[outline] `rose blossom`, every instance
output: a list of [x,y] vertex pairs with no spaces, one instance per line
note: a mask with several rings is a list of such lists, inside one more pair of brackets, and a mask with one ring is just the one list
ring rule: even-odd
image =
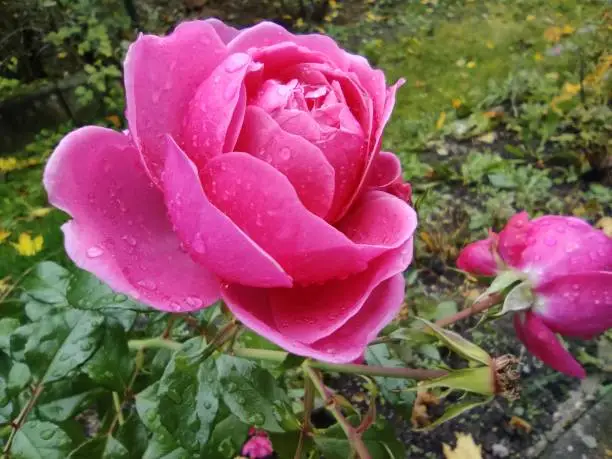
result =
[[410,186],[402,181],[399,158],[381,150],[382,131],[391,114],[399,82],[387,88],[383,72],[371,68],[364,58],[344,52],[331,38],[320,35],[294,35],[268,21],[239,32],[215,19],[182,23],[167,37],[143,35],[129,48],[124,65],[128,129],[125,134],[93,125],[71,132],[60,143],[46,166],[44,180],[50,202],[73,217],[63,228],[67,252],[78,266],[97,275],[114,289],[130,295],[158,309],[180,313],[200,309],[222,298],[241,322],[291,352],[330,361],[345,362],[359,358],[366,345],[399,310],[404,296],[403,272],[412,260],[412,238],[417,218],[410,204]]
[[512,297],[512,309],[520,311],[513,317],[517,335],[531,353],[556,370],[573,376],[584,377],[586,372],[557,339],[555,332],[566,336],[588,339],[612,327],[612,239],[582,220],[574,217],[556,216],[543,216],[530,221],[526,212],[522,212],[512,217],[499,235],[491,233],[489,238],[470,244],[463,249],[457,261],[458,268],[477,274],[491,276],[513,270],[523,282],[508,294]]

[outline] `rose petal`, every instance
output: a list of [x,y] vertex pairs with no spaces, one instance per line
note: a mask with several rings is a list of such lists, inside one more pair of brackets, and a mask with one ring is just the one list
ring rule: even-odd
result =
[[298,340],[302,343],[312,343],[333,333],[359,312],[374,289],[384,280],[405,270],[411,260],[412,248],[412,241],[408,241],[404,247],[386,253],[372,262],[366,271],[354,275],[344,280],[334,280],[321,285],[315,285],[290,289],[276,289],[270,292],[269,303],[277,327],[286,338]]
[[417,225],[417,216],[415,211],[405,202],[387,193],[375,190],[367,191],[355,204],[343,219],[336,224],[336,228],[343,232],[354,242],[360,245],[369,256],[373,258],[386,251],[401,246],[412,237]]
[[577,377],[582,379],[586,377],[586,372],[582,367],[562,345],[552,331],[544,324],[540,318],[531,311],[523,313],[519,313],[514,316],[514,324],[517,336],[523,343],[528,351],[552,368],[567,375]]
[[499,234],[499,240],[498,251],[502,259],[511,267],[516,267],[520,265],[522,253],[525,249],[527,245],[527,236],[529,225],[529,218],[527,212],[520,212],[511,217],[507,224]]
[[290,134],[283,130],[263,109],[253,106],[249,106],[246,112],[243,128],[237,144],[237,150],[246,152],[270,164],[287,177],[295,189],[302,203],[308,210],[321,217],[325,217],[330,209],[334,195],[334,170],[321,151],[302,137]]
[[319,125],[312,117],[309,113],[299,110],[295,110],[282,110],[273,117],[282,129],[291,134],[298,135],[313,143],[321,139],[321,134]]
[[526,246],[521,254],[520,261],[517,267],[529,274],[533,281],[541,283],[560,275],[589,271],[612,270],[612,239],[606,236],[602,231],[594,229],[586,222],[575,217],[557,216],[545,216],[531,221],[528,226]]
[[242,53],[236,53],[227,57],[198,88],[189,105],[182,134],[180,144],[185,152],[198,168],[203,167],[207,160],[222,153],[233,151],[242,125],[246,106],[246,98],[243,82],[248,70],[251,59],[249,55]]
[[237,29],[227,25],[223,22],[218,19],[214,18],[210,18],[203,21],[212,26],[223,43],[227,44],[241,32]]
[[141,154],[153,181],[157,184],[164,166],[165,144],[163,136],[169,134],[177,139],[181,135],[182,123],[191,99],[200,85],[228,54],[212,23],[204,21],[191,21],[180,24],[173,33],[165,37],[150,35],[142,35],[129,47],[124,64],[126,99],[126,115],[131,134]]
[[349,54],[350,64],[349,70],[356,75],[361,85],[367,92],[370,97],[373,101],[374,117],[375,127],[381,124],[383,115],[385,111],[385,106],[387,97],[387,91],[384,73],[380,70],[372,68],[366,59],[362,56]]
[[348,57],[331,38],[319,34],[294,35],[275,23],[264,21],[252,27],[242,30],[239,35],[228,44],[229,49],[233,52],[245,52],[252,48],[263,48],[275,45],[284,42],[292,42],[323,54],[332,61],[334,65],[340,69],[344,70],[348,69],[349,64]]
[[205,191],[210,201],[278,262],[297,283],[315,283],[349,275],[366,269],[366,261],[359,248],[340,232],[305,208],[288,179],[280,172],[267,163],[245,153],[233,152],[212,159],[200,174]]
[[166,166],[164,173],[164,193],[169,216],[176,228],[177,233],[194,259],[209,269],[222,279],[229,282],[237,282],[247,286],[268,287],[291,287],[292,280],[277,262],[209,201],[202,188],[195,167],[173,140],[169,139]]
[[197,264],[180,249],[178,239],[173,232],[166,215],[166,210],[161,193],[154,187],[141,164],[139,154],[126,135],[100,127],[85,127],[72,132],[62,140],[49,160],[45,170],[44,183],[52,204],[70,214],[74,219],[64,226],[67,252],[78,266],[95,274],[117,291],[131,295],[161,310],[174,311],[196,310],[211,304],[219,297],[218,281],[208,270]]
[[497,271],[497,264],[493,254],[493,245],[498,237],[493,233],[489,238],[471,243],[462,249],[457,260],[457,267],[462,270],[473,274],[485,276],[494,276]]
[[535,289],[538,295],[539,304],[536,311],[549,328],[558,333],[569,336],[589,338],[601,333],[612,327],[612,272],[598,271],[572,274],[556,277]]
[[372,165],[367,186],[375,188],[384,188],[401,179],[402,171],[401,163],[399,157],[392,153],[383,151],[376,156]]

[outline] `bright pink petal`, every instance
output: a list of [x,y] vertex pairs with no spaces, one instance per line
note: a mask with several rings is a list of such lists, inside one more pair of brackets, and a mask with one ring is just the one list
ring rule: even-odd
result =
[[318,52],[324,55],[337,67],[344,70],[348,69],[348,58],[345,52],[339,48],[335,42],[330,38],[326,36],[314,34],[306,35],[294,35],[275,23],[264,21],[250,28],[242,30],[238,36],[227,45],[232,52],[246,52],[253,48],[263,48],[285,42],[292,42]]
[[270,305],[277,327],[286,338],[293,339],[308,344],[328,336],[343,325],[360,311],[373,290],[384,280],[406,269],[412,258],[412,240],[399,249],[389,251],[371,263],[367,270],[343,280],[336,280],[320,285],[289,289],[276,289],[270,292]]
[[275,79],[280,70],[294,65],[308,62],[317,63],[324,63],[329,62],[329,58],[325,55],[296,44],[292,42],[285,41],[277,44],[260,48],[248,49],[252,55],[254,60],[264,65],[264,74],[266,79]]
[[487,276],[494,276],[497,271],[497,264],[493,254],[494,247],[493,246],[496,240],[496,235],[492,234],[489,238],[471,243],[462,249],[457,260],[457,267],[462,270],[473,274]]
[[242,449],[242,455],[247,457],[251,459],[263,459],[273,454],[273,447],[271,442],[267,435],[255,435],[248,440],[244,445]]
[[211,203],[204,192],[194,165],[173,141],[169,138],[166,166],[163,183],[166,203],[171,221],[175,225],[177,233],[194,259],[208,268],[223,280],[229,282],[236,282],[247,286],[268,287],[289,287],[293,284],[291,279],[274,259],[260,247],[225,215]]
[[142,155],[148,170],[154,182],[159,184],[159,178],[164,166],[165,144],[164,135],[169,134],[176,138],[180,136],[182,129],[182,123],[190,101],[197,89],[226,56],[227,52],[213,25],[205,21],[192,21],[180,24],[173,33],[165,37],[150,35],[142,35],[129,47],[124,66],[127,110],[126,114],[131,134]]
[[228,56],[210,75],[198,88],[189,105],[182,134],[177,140],[181,138],[180,144],[185,152],[198,168],[203,167],[207,160],[222,153],[233,151],[242,125],[246,106],[246,95],[243,86],[243,81],[247,73],[251,59],[249,55],[242,53],[237,53]]
[[273,116],[275,120],[283,130],[291,134],[298,135],[313,143],[319,141],[321,137],[321,134],[319,124],[315,121],[310,113],[299,110],[295,110],[282,110]]
[[381,124],[385,110],[387,95],[387,90],[384,73],[380,70],[372,68],[368,62],[364,57],[357,55],[349,55],[350,61],[350,65],[349,70],[356,75],[361,85],[367,92],[369,96],[373,101],[374,117],[374,122],[377,127]]
[[[223,287],[222,292],[224,300],[238,319],[248,327],[292,353],[331,362],[345,363],[354,361],[362,355],[366,344],[395,314],[400,307],[403,299],[403,281],[397,278],[411,260],[402,254],[412,252],[411,240],[406,246],[382,256],[380,260],[373,262],[369,273],[361,273],[350,277],[343,281],[333,281],[332,285],[324,285],[318,287],[302,289],[304,293],[312,294],[310,303],[295,293],[295,300],[304,305],[305,310],[300,310],[292,304],[286,303],[295,314],[291,316],[291,322],[286,325],[282,318],[275,315],[283,313],[280,309],[277,298],[273,298],[272,290],[248,288],[233,284]],[[310,344],[304,342],[306,338],[312,339],[322,334],[316,330],[321,326],[332,334]],[[347,339],[345,345],[334,339],[335,332],[340,333],[343,338],[353,331],[354,337]],[[317,311],[322,304],[326,308],[322,313]],[[324,304],[312,302],[319,299],[326,300]],[[283,289],[276,289],[273,294],[283,293]],[[349,298],[355,299],[355,304],[350,304]],[[287,297],[287,301],[294,299]]]
[[375,188],[384,188],[401,179],[402,172],[401,163],[398,156],[392,153],[382,151],[375,158],[368,179],[368,186]]
[[527,245],[527,234],[530,226],[529,217],[526,212],[520,212],[511,217],[507,224],[499,234],[499,242],[498,251],[503,261],[511,267],[515,267],[520,266],[522,254]]
[[73,218],[64,228],[67,252],[78,266],[95,274],[116,290],[133,296],[159,309],[180,312],[199,309],[216,301],[219,295],[218,281],[208,270],[197,264],[181,250],[179,241],[171,227],[161,193],[154,187],[142,166],[138,152],[126,135],[100,127],[86,127],[72,132],[62,140],[48,162],[44,176],[44,184],[52,204],[70,214]]
[[399,247],[412,237],[417,225],[417,216],[415,211],[405,202],[383,191],[372,190],[365,193],[349,211],[345,217],[336,224],[337,228],[349,237],[352,241],[361,246],[372,258],[389,250]]
[[519,268],[523,271],[530,273],[530,277],[539,284],[558,276],[589,271],[597,271],[612,270],[612,239],[607,236],[600,230],[595,229],[586,222],[575,217],[557,216],[545,216],[531,221],[528,228],[526,247],[521,254]]
[[547,327],[537,315],[530,311],[516,314],[514,318],[514,325],[518,337],[523,343],[528,351],[552,368],[567,375],[582,378],[586,377],[586,372],[582,367],[563,346],[552,331]]
[[214,18],[208,18],[204,22],[211,25],[215,30],[217,34],[223,43],[227,44],[241,32],[237,29],[227,25],[223,22],[218,19]]
[[304,206],[313,213],[321,217],[325,217],[330,209],[334,195],[334,170],[320,150],[302,137],[291,134],[285,131],[261,108],[249,105],[246,112],[243,128],[237,146],[237,150],[246,152],[270,164],[286,176],[293,186]]
[[549,327],[556,332],[569,336],[589,338],[603,332],[612,327],[612,272],[598,271],[572,274],[556,277],[535,289],[538,295],[539,303],[536,312]]
[[[402,306],[405,295],[405,280],[403,274],[398,274],[380,283],[372,292],[358,313],[354,316],[340,328],[330,335],[312,344],[313,348],[332,355],[336,358],[340,358],[344,361],[352,361],[359,360],[365,348],[378,334],[399,312]],[[362,363],[358,361],[354,363]]]
[[288,179],[280,172],[265,162],[245,153],[233,152],[213,158],[200,173],[206,194],[212,203],[227,216],[280,264],[297,283],[308,283],[323,282],[364,270],[366,266],[366,260],[358,247],[339,231],[306,209]]

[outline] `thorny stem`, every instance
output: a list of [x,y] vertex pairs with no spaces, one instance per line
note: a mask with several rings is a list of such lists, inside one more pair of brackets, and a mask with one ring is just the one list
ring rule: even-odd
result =
[[[371,376],[377,376],[421,380],[431,379],[446,375],[446,371],[442,370],[403,368],[395,368],[354,364],[336,364],[318,361],[309,361],[308,364],[311,368],[315,368],[332,372],[356,374]],[[251,359],[255,359],[272,361],[280,363],[289,355],[285,352],[269,350],[245,348],[234,348],[232,353],[236,356]]]
[[3,458],[8,458],[8,454],[10,450],[15,436],[18,430],[22,427],[26,420],[31,410],[32,410],[36,403],[43,390],[43,386],[41,382],[38,382],[32,390],[32,395],[30,399],[12,423],[11,422],[12,429],[3,450]]
[[341,412],[333,395],[330,395],[321,378],[317,371],[309,365],[312,362],[306,361],[303,365],[304,371],[310,379],[322,398],[326,408],[334,417],[343,430],[356,454],[361,459],[372,459],[360,435],[352,425],[347,420]]
[[304,398],[303,403],[304,407],[303,418],[298,445],[293,459],[301,459],[305,440],[305,437],[310,434],[312,427],[310,417],[311,419],[311,414],[314,404],[314,387],[311,379],[307,377],[304,382]]
[[443,327],[450,325],[458,321],[482,312],[498,304],[503,300],[503,295],[498,292],[497,293],[493,293],[474,303],[469,307],[462,310],[453,315],[441,319],[435,322],[436,325]]
[[160,337],[155,338],[130,340],[128,344],[129,349],[133,350],[154,349],[161,349],[163,348],[175,351],[181,348],[182,344],[178,342]]

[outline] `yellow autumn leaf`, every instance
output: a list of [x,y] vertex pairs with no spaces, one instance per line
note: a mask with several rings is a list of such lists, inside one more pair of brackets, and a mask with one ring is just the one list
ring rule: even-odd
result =
[[489,40],[489,41],[486,42],[486,47],[489,49],[494,49],[495,47],[495,46],[494,42],[493,42]]
[[115,128],[120,128],[121,126],[121,121],[118,115],[110,115],[105,118],[105,119],[111,123]]
[[11,232],[0,229],[0,243],[4,242],[9,236],[10,236]]
[[561,39],[562,35],[562,31],[561,27],[554,26],[547,28],[544,32],[544,38],[548,41],[552,43],[558,42]]
[[17,159],[13,157],[8,157],[4,158],[0,158],[0,172],[9,172],[14,170],[18,168],[19,167],[19,163]]
[[43,247],[44,240],[42,235],[38,235],[33,238],[29,233],[20,233],[17,243],[12,243],[12,244],[20,255],[25,256],[32,256],[41,251]]
[[475,68],[477,64],[476,63],[475,61],[469,61],[466,66],[467,68],[471,69]]
[[50,207],[39,207],[41,208],[36,208],[32,209],[29,213],[29,216],[33,218],[40,218],[45,216],[54,209]]
[[441,112],[437,121],[436,122],[436,129],[439,130],[444,126],[446,119],[446,112]]
[[538,62],[543,60],[543,56],[540,52],[536,52],[534,55],[534,59],[537,63]]
[[603,218],[599,219],[595,226],[598,228],[602,229],[602,230],[608,237],[612,237],[612,217],[601,217]]
[[462,106],[462,102],[460,99],[456,98],[455,98],[451,100],[452,107],[455,109],[457,109],[461,107]]
[[446,459],[482,459],[482,455],[481,446],[475,444],[471,434],[456,433],[457,443],[454,449],[447,444],[443,443],[443,453]]
[[575,29],[575,28],[570,25],[567,25],[567,24],[563,26],[562,30],[562,34],[565,35],[570,35],[574,33]]
[[536,16],[532,15],[528,15],[526,18],[527,21],[530,22],[534,21],[536,18]]

